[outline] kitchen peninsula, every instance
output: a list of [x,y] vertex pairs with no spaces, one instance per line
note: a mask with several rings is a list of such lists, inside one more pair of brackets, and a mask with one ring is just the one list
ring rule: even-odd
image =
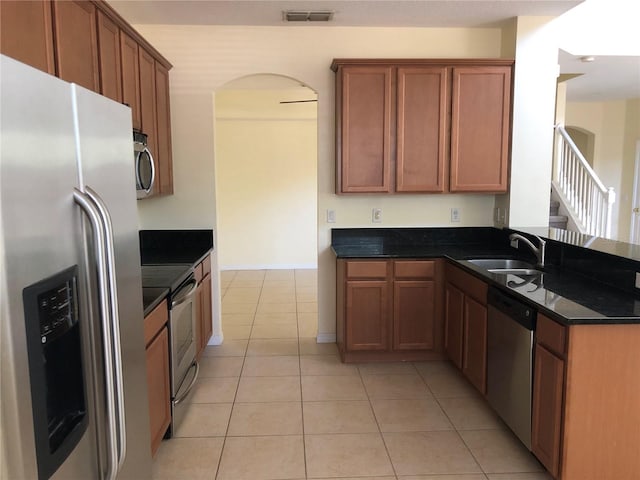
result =
[[[521,276],[491,272],[467,259],[512,259],[534,263],[536,259],[522,242],[517,249],[511,246],[509,236],[514,230],[485,227],[451,228],[333,229],[332,246],[337,260],[337,341],[343,361],[416,359],[418,354],[434,358],[448,357],[457,366],[454,344],[460,345],[463,372],[482,395],[486,393],[487,323],[487,289],[498,289],[538,312],[531,355],[533,359],[532,451],[556,479],[632,479],[640,472],[640,457],[636,454],[640,440],[640,354],[640,295],[635,286],[636,272],[640,272],[640,257],[633,246],[604,240],[595,240],[590,248],[581,247],[581,236],[571,238],[573,243],[557,240],[565,234],[552,228],[543,235],[546,246],[545,266],[533,274]],[[416,295],[402,295],[406,288],[415,289]],[[520,232],[536,243],[537,239],[525,232]]]

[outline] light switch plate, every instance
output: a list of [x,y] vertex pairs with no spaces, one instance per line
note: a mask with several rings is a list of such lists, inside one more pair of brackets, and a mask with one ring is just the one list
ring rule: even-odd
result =
[[451,222],[454,223],[460,222],[460,212],[459,208],[455,207],[451,208]]
[[335,223],[336,221],[336,215],[335,210],[329,209],[325,212],[327,213],[327,223]]

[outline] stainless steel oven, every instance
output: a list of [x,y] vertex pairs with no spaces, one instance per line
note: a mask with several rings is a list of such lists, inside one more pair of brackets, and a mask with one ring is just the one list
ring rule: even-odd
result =
[[171,295],[169,325],[171,365],[172,419],[170,434],[174,435],[184,417],[186,405],[185,401],[195,384],[199,370],[199,366],[196,360],[196,318],[195,295],[197,284],[195,277],[192,273]]

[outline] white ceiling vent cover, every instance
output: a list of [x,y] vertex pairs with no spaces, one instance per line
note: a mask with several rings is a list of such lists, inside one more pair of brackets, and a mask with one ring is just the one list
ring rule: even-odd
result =
[[333,19],[334,11],[299,11],[291,10],[289,11],[283,11],[283,20],[289,22],[327,22]]

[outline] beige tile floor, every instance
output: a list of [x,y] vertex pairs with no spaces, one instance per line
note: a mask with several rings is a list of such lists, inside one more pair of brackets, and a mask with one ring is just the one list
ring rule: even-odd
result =
[[198,480],[300,480],[304,479],[383,480],[550,480],[541,466],[504,425],[463,377],[446,362],[400,363],[351,365],[341,364],[335,344],[316,344],[317,311],[315,270],[222,271],[222,318],[225,344],[207,347],[201,363],[201,376],[190,399],[191,404],[179,437],[163,441],[154,462],[153,479]]

